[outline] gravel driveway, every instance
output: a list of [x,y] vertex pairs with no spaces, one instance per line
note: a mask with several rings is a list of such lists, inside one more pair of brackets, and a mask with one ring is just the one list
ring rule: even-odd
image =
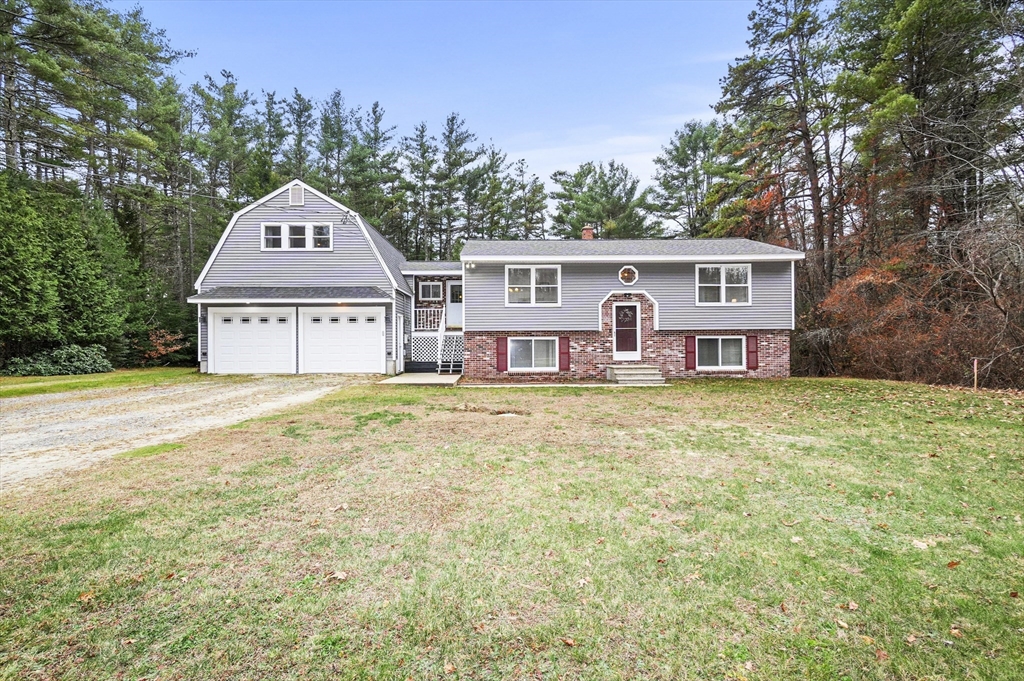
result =
[[305,375],[301,376],[210,377],[208,381],[187,384],[90,390],[4,399],[0,400],[0,492],[21,485],[31,479],[85,466],[138,447],[169,442],[202,430],[228,425],[313,400],[346,385],[369,382],[370,377],[328,375]]

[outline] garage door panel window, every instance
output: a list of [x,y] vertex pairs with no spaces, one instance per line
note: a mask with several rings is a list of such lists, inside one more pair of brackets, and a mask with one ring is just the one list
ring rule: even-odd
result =
[[259,319],[259,323],[262,324],[269,324],[269,318],[265,317],[260,317]]
[[328,251],[333,249],[333,223],[278,223],[268,224],[264,223],[262,227],[262,250],[321,250]]
[[225,317],[221,320],[223,324],[231,324],[233,320],[232,319],[231,317]]
[[330,319],[330,323],[333,324],[339,324],[340,322],[340,317],[331,317]]
[[744,337],[699,337],[697,341],[697,369],[744,369]]
[[240,323],[243,324],[250,324],[251,320],[251,318],[247,317],[241,317],[240,319]]
[[288,318],[286,317],[281,317],[277,318],[277,323],[280,324],[287,324],[288,322]]
[[311,319],[311,323],[315,324],[319,324],[323,321],[321,317],[312,317]]
[[553,371],[557,369],[557,338],[509,338],[508,343],[508,371]]
[[376,318],[374,317],[366,317],[366,323],[369,324],[375,324],[376,322]]

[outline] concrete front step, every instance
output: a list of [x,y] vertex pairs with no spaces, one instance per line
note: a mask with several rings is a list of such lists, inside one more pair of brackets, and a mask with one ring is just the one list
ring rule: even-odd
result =
[[619,366],[608,366],[607,373],[608,380],[621,384],[628,385],[653,385],[666,383],[658,366],[642,365],[623,365]]

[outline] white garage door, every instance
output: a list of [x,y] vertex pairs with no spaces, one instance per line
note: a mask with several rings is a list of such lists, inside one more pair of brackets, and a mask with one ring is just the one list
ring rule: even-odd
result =
[[332,307],[328,308],[300,308],[301,323],[300,344],[300,373],[384,373],[384,352],[385,330],[384,307]]
[[225,309],[211,309],[209,314],[210,322],[212,357],[211,373],[295,373],[295,308],[247,308]]

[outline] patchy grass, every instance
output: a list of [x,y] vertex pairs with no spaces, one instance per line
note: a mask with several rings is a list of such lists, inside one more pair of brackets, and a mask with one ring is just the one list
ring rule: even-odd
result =
[[144,458],[183,448],[185,445],[178,443],[165,443],[153,445],[145,446],[116,455],[117,458]]
[[145,386],[182,382],[216,380],[220,378],[198,373],[195,368],[166,368],[130,369],[113,371],[108,373],[65,376],[33,377],[0,377],[0,398],[20,397],[39,394],[49,394],[88,389]]
[[661,389],[572,389],[460,390],[381,386],[351,387],[278,418],[205,433],[163,456],[111,463],[64,476],[49,487],[0,497],[0,678],[351,678],[948,679],[1018,679],[1024,662],[1024,400],[1019,396],[850,380],[739,381],[707,379]]

